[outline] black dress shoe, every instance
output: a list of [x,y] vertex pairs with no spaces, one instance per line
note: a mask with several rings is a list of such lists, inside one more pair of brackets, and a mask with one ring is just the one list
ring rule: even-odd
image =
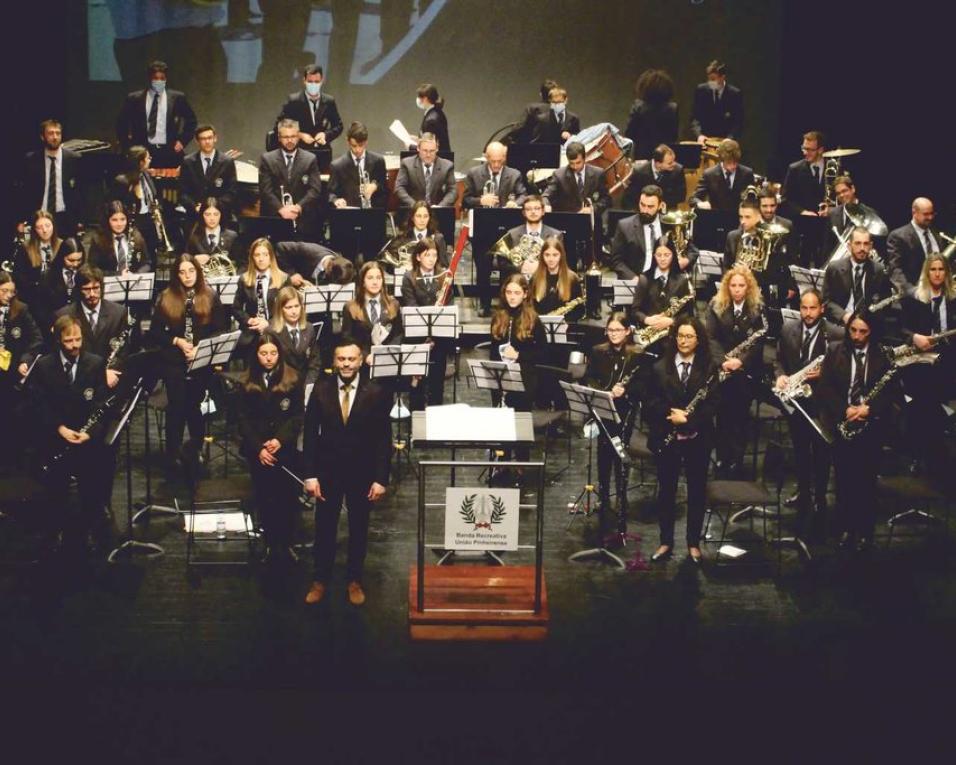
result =
[[793,507],[797,505],[801,500],[801,496],[800,492],[796,492],[792,495],[784,500],[784,505],[788,507]]
[[673,555],[673,551],[671,547],[665,551],[661,552],[662,551],[655,552],[651,557],[651,562],[661,562],[666,561],[671,559]]
[[698,566],[702,565],[702,554],[694,555],[690,552],[690,548],[688,548],[688,555],[687,557],[693,565]]

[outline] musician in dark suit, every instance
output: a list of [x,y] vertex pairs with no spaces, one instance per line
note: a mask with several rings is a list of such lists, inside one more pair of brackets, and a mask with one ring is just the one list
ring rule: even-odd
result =
[[551,143],[563,144],[573,136],[578,134],[581,130],[580,120],[577,114],[567,110],[567,91],[563,88],[556,86],[550,90],[547,102],[538,109],[530,109],[526,112],[525,123],[522,127],[522,132],[530,143]]
[[411,206],[402,234],[391,241],[387,248],[396,253],[401,248],[413,248],[416,243],[429,237],[434,240],[439,253],[439,262],[442,267],[447,267],[450,262],[447,244],[442,233],[438,230],[436,219],[432,214],[428,203],[424,201],[417,201]]
[[[811,542],[823,542],[826,536],[827,498],[831,456],[829,446],[800,412],[795,409],[786,415],[793,446],[796,465],[797,491],[786,503],[798,506],[798,537]],[[777,390],[786,389],[791,377],[813,361],[825,354],[829,343],[843,339],[843,326],[831,325],[823,316],[823,302],[821,294],[811,287],[800,296],[800,321],[785,322],[778,339],[774,370]],[[809,416],[819,419],[817,396],[801,397],[799,403]],[[816,389],[820,373],[819,368],[805,377],[812,390]]]
[[740,163],[741,153],[739,144],[734,139],[724,139],[717,148],[719,163],[703,172],[690,202],[693,206],[725,212],[736,212],[743,193],[747,187],[755,184],[753,169]]
[[438,144],[433,134],[423,134],[419,137],[416,157],[409,157],[401,161],[394,189],[400,208],[409,208],[417,201],[425,200],[432,206],[454,206],[457,196],[457,189],[454,172],[454,166],[451,161],[438,157]]
[[576,141],[568,144],[565,152],[568,162],[566,166],[557,170],[551,177],[543,194],[546,212],[553,210],[559,212],[586,212],[593,210],[595,226],[599,226],[604,214],[611,202],[602,169],[585,163],[585,146]]
[[789,219],[781,216],[777,214],[779,205],[776,193],[773,189],[765,185],[759,189],[757,197],[761,219],[765,224],[774,224],[782,226],[788,229],[793,229],[793,222]]
[[[798,293],[790,271],[788,259],[785,247],[786,235],[776,240],[764,266],[760,270],[752,268],[753,274],[763,295],[764,304],[776,308],[782,307]],[[738,260],[743,252],[749,248],[761,249],[760,238],[761,215],[757,202],[748,199],[739,203],[738,212],[740,227],[729,232],[726,239],[723,263],[725,270],[733,266]]]
[[663,315],[670,307],[672,299],[679,301],[690,294],[690,283],[688,277],[682,274],[675,265],[676,255],[671,245],[662,239],[655,248],[653,257],[655,265],[639,276],[633,304],[630,313],[630,321],[639,328],[649,328],[654,330],[669,329],[679,315],[693,314],[693,300],[688,301],[672,316]]
[[[388,195],[385,160],[382,155],[367,151],[368,137],[368,130],[361,122],[352,122],[347,133],[347,141],[350,151],[333,162],[330,169],[329,198],[332,204],[337,208],[365,206],[384,209],[387,205]],[[365,202],[363,204],[361,177],[362,171],[368,176],[369,182],[364,191]]]
[[236,207],[238,188],[236,167],[233,159],[216,149],[218,138],[215,128],[210,124],[203,124],[196,128],[195,135],[199,150],[186,156],[180,169],[178,202],[187,210],[187,219],[193,219],[200,210],[203,201],[211,197],[216,199],[227,220],[234,218],[238,211]]
[[714,359],[727,377],[721,385],[721,397],[717,415],[717,424],[721,437],[717,444],[718,470],[722,477],[739,478],[742,472],[742,463],[749,431],[750,406],[762,382],[763,350],[761,342],[755,342],[745,353],[730,359],[727,354],[764,327],[763,302],[759,287],[750,269],[743,265],[736,265],[725,272],[707,313],[705,321]]
[[355,297],[344,306],[342,317],[342,333],[354,338],[362,343],[363,348],[369,349],[374,346],[400,344],[403,333],[403,325],[399,302],[385,290],[385,273],[378,261],[367,261],[359,270]]
[[278,133],[280,123],[290,120],[297,123],[297,138],[300,149],[328,147],[329,157],[331,152],[331,143],[343,132],[344,126],[333,96],[322,92],[323,70],[321,66],[310,64],[303,69],[303,90],[289,95],[276,120]]
[[641,189],[654,184],[662,189],[664,202],[669,210],[675,210],[686,199],[687,193],[683,166],[676,162],[676,154],[667,144],[661,144],[655,148],[650,159],[635,161],[632,166],[632,173],[622,197],[621,208],[631,210],[636,209]]
[[364,358],[363,349],[356,340],[343,336],[334,347],[334,375],[316,384],[306,408],[304,438],[305,490],[316,499],[313,583],[306,597],[307,605],[322,601],[331,575],[335,556],[337,527],[343,499],[347,502],[349,531],[347,570],[348,596],[352,605],[361,605],[366,600],[362,584],[368,537],[369,516],[373,505],[383,497],[389,482],[391,435],[389,416],[392,396],[376,383],[360,374]]
[[907,296],[911,296],[914,292],[926,257],[930,254],[944,250],[943,242],[938,231],[933,228],[935,213],[933,202],[927,198],[921,197],[914,200],[912,206],[912,218],[909,223],[890,232],[886,245],[887,252],[886,263],[892,283]]
[[[105,512],[112,480],[111,460],[106,459],[102,440],[106,427],[105,416],[92,424],[90,418],[107,399],[105,359],[82,348],[82,331],[78,321],[71,316],[60,316],[53,327],[57,349],[39,359],[28,380],[36,403],[35,428],[45,466],[43,480],[48,492],[48,505],[57,516],[52,519],[53,529],[63,529],[63,552],[74,554],[83,552],[87,531],[92,532],[98,553],[105,554],[110,548],[110,530]],[[69,510],[69,490],[71,475],[77,480],[80,502],[80,513]]]
[[273,563],[290,562],[293,558],[290,547],[298,503],[298,485],[279,465],[295,466],[296,443],[302,426],[304,404],[301,380],[295,369],[286,363],[278,339],[268,331],[256,340],[248,369],[242,377],[237,410],[241,447],[252,481],[258,518],[262,526],[267,547],[266,560]]
[[[0,270],[0,410],[7,415],[6,427],[12,432],[17,432],[21,399],[16,386],[29,371],[30,367],[42,348],[42,337],[27,305],[17,297],[14,278],[6,270]],[[0,467],[15,463],[22,455],[22,449],[16,438],[0,438]]]
[[[422,83],[416,90],[416,106],[424,112],[420,128],[419,135],[427,133],[434,135],[440,151],[447,152],[453,152],[450,142],[448,122],[444,109],[445,102],[434,85],[429,83]],[[416,145],[411,145],[409,149],[414,149]]]
[[309,242],[284,241],[276,245],[276,255],[280,269],[286,273],[292,286],[299,287],[308,281],[317,285],[340,284],[347,284],[354,281],[355,272],[354,265],[347,259],[327,247]]
[[27,153],[21,174],[22,192],[17,199],[19,220],[27,220],[35,210],[48,210],[53,213],[57,228],[64,236],[72,235],[82,218],[80,154],[62,146],[62,124],[54,119],[47,119],[40,124],[42,149]]
[[[276,339],[285,365],[295,370],[298,375],[300,383],[307,385],[316,381],[320,376],[322,369],[322,356],[317,340],[317,329],[307,318],[299,291],[294,286],[287,284],[278,291],[275,300],[275,308],[270,324],[270,332]],[[324,322],[324,327],[331,327],[331,319]]]
[[712,60],[706,68],[707,82],[697,85],[694,94],[691,121],[691,133],[701,142],[706,138],[732,138],[740,141],[743,130],[744,115],[742,94],[739,88],[727,83],[726,76],[726,65],[718,60]]
[[[657,499],[660,533],[660,545],[652,557],[654,562],[670,559],[674,545],[675,503],[678,479],[683,465],[687,484],[687,517],[686,540],[689,560],[698,566],[701,562],[700,540],[705,510],[705,491],[708,463],[714,437],[713,420],[718,393],[716,389],[698,402],[691,413],[686,412],[688,405],[717,371],[711,356],[705,328],[698,318],[683,315],[671,327],[671,341],[665,356],[654,364],[648,377],[645,402],[645,421],[649,428],[649,444],[657,453],[658,495]],[[662,445],[668,435],[676,430],[677,435],[667,446]]]
[[538,393],[538,379],[536,366],[547,354],[547,340],[544,328],[534,308],[529,283],[522,275],[514,273],[503,279],[500,294],[500,304],[493,313],[491,324],[491,343],[488,357],[493,361],[509,361],[519,365],[525,390],[521,392],[511,391],[505,393],[505,405],[517,410],[530,411]]
[[151,83],[148,88],[128,93],[116,121],[116,131],[120,146],[124,150],[134,145],[146,146],[153,156],[155,167],[180,167],[185,147],[192,140],[197,124],[195,113],[182,92],[166,88],[168,68],[163,61],[152,61],[146,70]]
[[[875,316],[864,307],[853,311],[844,343],[832,343],[826,354],[817,388],[824,428],[834,436],[832,451],[836,482],[837,517],[842,531],[840,542],[841,549],[849,549],[855,542],[857,551],[866,551],[871,544],[877,503],[876,482],[884,433],[882,427],[896,397],[895,381],[889,382],[878,396],[871,397],[875,385],[890,368],[891,362],[880,346],[880,326]],[[842,422],[852,431],[864,426],[864,430],[849,440],[838,431]]]
[[[263,217],[277,216],[293,222],[301,236],[311,240],[317,235],[323,196],[318,163],[312,153],[298,148],[300,134],[298,122],[284,118],[278,123],[277,130],[280,148],[262,154],[259,167],[260,213]],[[284,200],[283,192],[291,197]]]
[[108,194],[108,200],[121,202],[147,244],[150,253],[158,253],[160,249],[159,236],[152,213],[154,207],[162,211],[162,201],[154,181],[149,171],[153,159],[149,152],[144,146],[132,146],[126,152],[125,171],[114,178]]
[[508,148],[499,142],[492,142],[484,149],[485,162],[469,170],[466,174],[462,205],[467,209],[480,207],[515,208],[520,206],[527,192],[522,175],[518,170],[506,166]]
[[835,246],[836,242],[833,236],[833,229],[842,234],[847,230],[858,223],[864,226],[867,221],[882,220],[875,209],[862,203],[858,198],[855,183],[849,175],[840,175],[833,182],[833,191],[837,204],[827,212],[827,216],[831,243]]
[[208,197],[203,200],[199,209],[199,220],[195,223],[187,241],[185,251],[195,256],[200,265],[205,268],[210,256],[215,253],[225,254],[235,266],[239,259],[239,240],[237,232],[223,226],[224,209],[216,197]]
[[801,148],[803,159],[790,164],[786,173],[781,192],[785,207],[789,210],[791,215],[800,215],[817,216],[821,215],[820,206],[825,194],[825,165],[823,154],[826,149],[825,136],[819,131],[810,131],[804,134]]
[[152,270],[150,250],[139,230],[132,227],[124,205],[120,200],[112,200],[105,206],[100,226],[91,239],[88,261],[108,275],[148,272]]
[[668,144],[676,143],[678,136],[678,105],[673,101],[674,85],[668,73],[662,70],[651,70],[642,73],[635,85],[636,99],[631,108],[624,135],[633,141],[633,158],[638,159],[647,159],[651,157],[655,147],[663,143]]
[[[49,269],[61,250],[63,242],[57,232],[53,214],[45,210],[38,210],[33,213],[29,231],[29,240],[24,244],[16,244],[14,254],[12,272],[15,278],[18,296],[33,309],[33,304],[39,297],[39,286],[44,275]],[[42,311],[34,313],[34,319],[43,320]]]
[[547,116],[550,109],[550,91],[560,85],[552,79],[546,78],[539,87],[539,100],[529,103],[525,106],[521,117],[513,123],[511,138],[512,142],[527,143],[531,141],[532,135],[530,128],[539,120]]
[[254,241],[250,247],[246,270],[239,278],[239,285],[232,308],[232,314],[242,332],[237,348],[237,353],[245,357],[255,338],[265,332],[269,327],[269,321],[274,312],[276,294],[286,284],[288,276],[280,270],[272,244],[268,238],[263,237]]
[[823,294],[827,318],[838,323],[847,323],[856,309],[888,296],[891,291],[891,285],[882,265],[871,258],[872,248],[872,237],[864,227],[854,227],[850,236],[850,256],[838,259],[827,266],[824,277]]
[[[102,299],[104,275],[101,270],[91,265],[84,265],[78,272],[72,302],[58,311],[56,317],[71,316],[79,323],[83,337],[83,347],[108,362],[113,352],[112,342],[121,338],[128,325],[127,312],[123,305]],[[107,365],[106,376],[108,388],[113,388],[118,384],[129,345],[128,341],[126,347],[117,351],[114,363]]]
[[641,191],[638,206],[638,214],[619,220],[611,245],[610,265],[619,279],[633,279],[653,266],[653,254],[656,243],[660,240],[663,232],[658,216],[663,206],[663,192],[659,186],[646,186]]
[[[548,238],[555,238],[563,241],[563,236],[561,232],[543,223],[544,209],[544,203],[542,197],[532,194],[525,197],[522,204],[522,214],[526,222],[509,230],[507,234],[511,242],[516,244],[525,236],[530,237],[533,246],[537,246],[539,256],[541,247]],[[509,257],[499,254],[496,263],[502,279],[518,270],[529,280],[537,268],[539,257],[526,257],[520,266],[516,267]]]
[[85,261],[85,252],[78,238],[70,237],[63,242],[58,253],[50,267],[42,277],[36,293],[35,303],[31,308],[45,338],[49,338],[55,316],[64,307],[72,302],[76,286],[78,271]]

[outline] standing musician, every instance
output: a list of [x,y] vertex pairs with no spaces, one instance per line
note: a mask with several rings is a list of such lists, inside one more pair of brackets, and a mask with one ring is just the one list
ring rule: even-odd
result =
[[193,227],[186,244],[186,252],[195,256],[198,263],[205,269],[212,253],[225,254],[234,264],[237,262],[239,242],[237,232],[223,226],[224,209],[221,202],[215,197],[210,196],[204,199],[199,206],[199,218]]
[[[606,322],[606,341],[594,347],[588,363],[586,378],[592,387],[611,392],[622,423],[605,420],[604,424],[610,436],[619,436],[626,447],[630,437],[631,414],[636,404],[636,371],[639,364],[637,351],[632,343],[627,317],[623,312],[613,312]],[[625,531],[627,499],[626,469],[616,455],[613,446],[598,435],[598,495],[602,513],[610,509],[610,480],[612,465],[614,470],[615,487],[618,500],[619,530]]]
[[270,331],[255,339],[250,364],[242,379],[238,401],[238,421],[242,452],[245,457],[253,485],[256,507],[267,545],[266,560],[272,563],[290,562],[294,558],[290,548],[297,506],[298,486],[279,465],[294,465],[295,445],[302,426],[304,403],[300,377],[292,366],[285,363],[280,342]]
[[677,316],[693,314],[694,305],[692,300],[686,302],[675,316],[667,316],[663,313],[670,308],[672,299],[680,300],[691,293],[689,278],[674,267],[675,253],[667,238],[663,237],[654,250],[654,266],[640,275],[629,319],[640,328],[647,327],[654,330],[669,329],[673,324]]
[[743,98],[740,89],[727,83],[725,64],[715,59],[706,66],[707,82],[697,85],[694,94],[691,119],[691,132],[700,144],[709,138],[731,138],[739,140],[742,134],[744,117]]
[[[385,160],[382,155],[367,151],[369,136],[367,127],[362,122],[351,122],[347,132],[348,153],[332,162],[330,170],[329,191],[329,199],[336,208],[355,207],[386,208],[388,201],[389,193],[387,185]],[[363,185],[362,180],[363,173],[367,175],[369,182]]]
[[[826,192],[825,161],[823,155],[826,150],[826,140],[822,132],[813,130],[803,134],[801,149],[804,158],[789,165],[781,189],[782,200],[788,216],[824,217],[829,213],[823,204]],[[799,247],[801,266],[821,268],[825,256],[826,225],[816,228],[802,226]]]
[[394,247],[411,246],[427,237],[434,240],[438,254],[439,262],[442,267],[447,267],[450,261],[446,242],[442,233],[438,230],[436,221],[427,202],[422,200],[416,202],[412,205],[401,239]]
[[434,134],[423,133],[418,137],[417,156],[401,160],[398,174],[395,181],[394,192],[400,208],[411,208],[415,201],[425,200],[431,206],[453,207],[457,198],[457,187],[455,179],[453,162],[438,156],[439,146]]
[[399,302],[387,293],[384,286],[385,276],[381,265],[375,261],[369,261],[364,264],[359,272],[355,297],[344,306],[341,325],[342,333],[355,338],[362,343],[363,348],[400,343],[403,333],[402,320]]
[[927,256],[941,251],[943,243],[939,231],[934,228],[935,211],[933,202],[924,196],[914,199],[911,207],[912,217],[910,222],[890,232],[886,243],[887,255],[886,262],[892,283],[908,297],[912,294],[921,273],[921,269]]
[[287,275],[279,269],[274,249],[269,239],[262,237],[255,240],[250,247],[246,270],[239,279],[239,289],[232,308],[232,314],[242,331],[238,346],[241,353],[245,354],[255,338],[269,328],[269,321],[272,316],[276,294],[287,282]]
[[146,239],[152,251],[156,251],[159,245],[158,236],[151,214],[152,206],[161,202],[155,183],[148,171],[151,164],[151,154],[142,146],[131,146],[127,152],[126,161],[126,171],[115,177],[107,201],[120,201],[127,212],[133,219],[137,227]]
[[567,110],[568,92],[563,88],[556,85],[547,92],[546,103],[541,104],[539,109],[530,109],[526,112],[525,121],[521,130],[529,143],[562,144],[581,131],[580,119],[576,113]]
[[[402,305],[407,307],[434,306],[444,290],[446,280],[451,279],[451,274],[446,270],[438,272],[438,246],[435,240],[426,238],[415,243],[412,252],[413,267],[404,274],[402,286]],[[427,405],[441,405],[443,401],[443,392],[448,355],[455,342],[449,338],[429,338],[428,342],[431,347],[429,359],[429,367],[425,385],[418,384],[413,388],[411,396],[411,406],[413,410],[424,409],[427,400]]]
[[720,163],[703,171],[690,202],[691,206],[731,213],[736,211],[744,190],[756,182],[752,168],[740,163],[742,152],[738,142],[729,138],[721,141],[716,151]]
[[742,470],[742,462],[749,430],[749,409],[754,396],[754,384],[760,382],[762,377],[762,344],[758,342],[751,347],[742,358],[726,358],[726,353],[744,341],[764,325],[763,302],[758,285],[750,269],[741,265],[736,265],[726,271],[710,304],[706,317],[706,326],[712,349],[712,355],[722,371],[730,375],[722,385],[720,404],[717,410],[717,424],[721,437],[717,444],[718,472],[729,477],[738,477]]
[[303,68],[303,90],[290,95],[283,106],[277,119],[277,133],[280,129],[283,122],[295,122],[296,142],[290,150],[297,144],[301,147],[311,147],[315,148],[329,146],[343,131],[344,127],[334,97],[327,93],[322,93],[323,69],[320,65],[310,64]]
[[152,270],[152,260],[145,240],[139,230],[131,225],[122,201],[112,200],[105,205],[100,227],[94,234],[91,241],[88,261],[108,275],[123,275],[135,272],[140,273]]
[[391,436],[389,415],[391,395],[375,382],[360,375],[364,355],[360,342],[343,335],[335,344],[333,353],[335,374],[318,382],[314,388],[306,409],[304,439],[305,491],[316,498],[313,582],[304,602],[311,605],[322,601],[331,575],[335,557],[337,529],[343,498],[347,502],[349,534],[347,566],[348,596],[350,603],[357,606],[363,604],[366,598],[362,585],[364,562],[367,548],[369,518],[372,506],[384,496],[389,481]]
[[[18,285],[18,291],[24,301],[32,307],[37,298],[39,286],[42,278],[51,267],[60,250],[63,242],[57,234],[53,214],[44,210],[39,210],[34,213],[30,231],[30,238],[26,245],[17,248],[13,261],[13,273]],[[40,321],[43,317],[35,315]]]
[[184,428],[188,424],[193,450],[198,455],[204,432],[201,404],[211,376],[211,369],[208,365],[194,372],[187,373],[187,364],[194,359],[198,342],[221,332],[225,325],[225,316],[216,290],[207,287],[201,268],[192,255],[182,254],[175,261],[169,286],[160,293],[154,307],[149,333],[152,344],[160,349],[159,362],[159,376],[164,380],[168,401],[165,423],[165,455],[167,466],[171,469],[178,458],[183,438]]
[[307,385],[317,380],[321,370],[321,355],[316,336],[316,328],[307,320],[299,291],[287,283],[276,294],[273,316],[270,322],[269,333],[273,335],[279,347],[284,366],[294,370],[303,384]]
[[[85,542],[87,531],[92,531],[98,554],[105,554],[110,548],[110,530],[105,511],[112,484],[112,460],[107,457],[103,439],[107,419],[104,415],[94,424],[90,423],[91,416],[103,405],[107,395],[104,359],[82,348],[82,330],[78,321],[70,316],[60,316],[54,324],[55,350],[40,359],[30,376],[29,383],[36,402],[37,431],[47,470],[43,477],[49,492],[49,504],[59,516],[54,519],[55,528],[62,528],[64,550],[73,554],[80,552]],[[71,475],[77,480],[80,502],[80,513],[67,510]]]
[[[786,500],[786,504],[798,506],[798,526],[800,538],[813,542],[823,542],[826,537],[827,497],[831,458],[829,446],[800,412],[795,411],[786,416],[793,444],[797,478],[797,492]],[[784,323],[778,342],[774,367],[777,390],[785,390],[790,382],[790,376],[801,370],[816,358],[825,354],[829,343],[841,339],[844,328],[831,325],[823,316],[823,302],[821,294],[814,288],[809,288],[800,297],[800,321]],[[814,419],[818,419],[818,395],[799,399],[800,406]],[[805,378],[815,392],[820,373],[819,369],[807,374]]]
[[[797,295],[797,291],[791,275],[783,237],[776,239],[767,261],[762,270],[751,269],[761,291],[766,305],[780,308]],[[738,212],[740,227],[727,233],[723,263],[725,271],[733,266],[741,257],[742,252],[747,248],[756,248],[760,246],[759,229],[762,219],[759,203],[753,199],[744,199],[739,203]]]
[[298,234],[307,239],[313,239],[317,231],[321,204],[325,196],[321,182],[319,166],[314,154],[298,148],[300,138],[308,133],[300,133],[300,123],[290,119],[281,119],[276,127],[280,148],[264,153],[260,159],[259,170],[260,210],[263,217],[279,217],[292,223]]
[[891,285],[882,264],[875,261],[872,257],[872,237],[864,227],[854,227],[850,236],[850,257],[841,258],[829,264],[825,271],[822,294],[826,309],[827,318],[835,322],[848,323],[855,310],[870,304],[881,297],[889,296]]
[[902,335],[920,353],[940,353],[934,364],[916,363],[907,366],[902,373],[903,386],[907,395],[912,399],[907,405],[908,440],[912,451],[924,465],[931,479],[939,481],[949,477],[946,472],[947,459],[944,431],[946,419],[942,404],[956,397],[956,356],[953,337],[935,341],[932,336],[956,329],[956,286],[950,264],[942,254],[936,252],[926,257],[921,275],[912,298],[904,299]]
[[505,405],[520,410],[529,412],[536,397],[537,381],[535,365],[547,347],[546,334],[532,303],[528,281],[521,274],[510,274],[502,284],[499,307],[494,311],[491,324],[490,360],[516,362],[520,367],[525,392],[506,392]]
[[76,287],[77,273],[85,260],[85,252],[79,238],[69,237],[62,244],[51,266],[43,276],[37,289],[35,304],[32,308],[34,314],[38,316],[38,325],[46,338],[50,336],[55,315],[63,308],[72,302]]
[[636,98],[632,105],[624,134],[633,141],[633,158],[638,159],[648,159],[652,154],[654,148],[662,143],[673,144],[677,142],[678,134],[678,104],[673,101],[674,83],[669,74],[664,70],[648,69],[641,74],[635,84],[635,92]]
[[178,202],[187,210],[187,219],[192,219],[197,212],[201,214],[204,199],[216,198],[218,208],[226,215],[227,220],[238,212],[236,206],[238,191],[237,173],[234,159],[216,149],[218,138],[215,128],[210,124],[201,124],[194,131],[199,150],[186,156],[180,169]]
[[[41,350],[42,340],[40,333],[27,305],[17,298],[14,277],[6,271],[0,270],[0,410],[7,415],[6,422],[12,433],[16,431],[19,405],[17,387],[20,381],[28,372],[32,363]],[[15,438],[0,438],[0,465],[8,465],[22,450]]]
[[[835,435],[832,449],[836,483],[836,498],[839,521],[843,532],[840,539],[840,549],[849,549],[855,542],[857,551],[867,551],[870,546],[875,523],[876,493],[876,480],[884,434],[881,425],[895,398],[895,383],[891,382],[881,394],[873,398],[868,398],[874,386],[889,369],[892,363],[879,345],[880,335],[878,317],[864,306],[853,310],[844,342],[831,345],[824,360],[818,386],[823,424]],[[853,428],[863,426],[864,430],[849,441],[839,431],[840,424]]]
[[[540,315],[550,314],[562,308],[572,301],[582,297],[583,293],[580,278],[569,267],[563,242],[559,237],[549,236],[544,239],[536,270],[531,278],[531,292],[536,312]],[[575,321],[583,315],[584,307],[583,302],[565,314],[568,321]]]
[[[696,566],[701,564],[700,540],[705,510],[705,492],[708,464],[714,436],[713,421],[717,392],[712,392],[697,403],[691,413],[687,411],[690,402],[718,371],[712,359],[705,329],[701,321],[694,316],[681,316],[671,327],[672,340],[665,356],[654,364],[647,381],[645,420],[650,428],[649,441],[657,451],[658,501],[660,544],[651,561],[668,560],[673,555],[676,493],[680,470],[683,465],[687,486],[687,526],[685,535],[689,558]],[[676,436],[667,446],[662,445],[670,433],[676,430]]]
[[81,216],[81,195],[80,154],[62,146],[63,134],[62,124],[55,119],[47,119],[40,123],[41,148],[26,155],[21,176],[22,184],[22,197],[17,205],[21,208],[17,220],[26,220],[35,209],[49,210],[53,214],[59,231],[69,234],[74,233]]
[[[450,141],[447,117],[444,112],[444,99],[440,96],[436,87],[430,83],[422,83],[416,90],[416,106],[424,112],[420,128],[420,136],[428,133],[434,135],[440,150],[446,152],[452,152]],[[412,144],[409,148],[414,149],[416,145]]]

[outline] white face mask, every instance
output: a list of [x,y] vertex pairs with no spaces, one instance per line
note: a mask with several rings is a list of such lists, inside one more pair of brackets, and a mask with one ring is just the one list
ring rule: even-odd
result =
[[709,88],[713,91],[718,91],[720,87],[719,82],[715,80],[708,80],[707,84]]
[[166,86],[166,80],[154,80],[151,82],[151,86],[155,93],[159,94],[163,94],[165,90]]
[[564,113],[566,108],[566,104],[562,103],[552,103],[551,106],[552,111],[557,115],[560,115]]
[[425,103],[421,97],[417,97],[415,102],[418,109],[425,110],[427,105]]
[[318,96],[321,91],[321,83],[307,82],[305,85],[305,89],[308,95],[313,96]]

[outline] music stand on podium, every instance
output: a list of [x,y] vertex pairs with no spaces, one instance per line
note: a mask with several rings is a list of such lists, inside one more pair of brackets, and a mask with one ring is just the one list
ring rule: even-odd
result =
[[579,212],[549,212],[544,215],[543,223],[556,229],[561,232],[569,266],[571,270],[577,272],[582,267],[593,260],[592,256],[595,251],[595,228],[592,215]]
[[206,284],[215,289],[218,295],[221,304],[226,307],[231,307],[234,303],[236,295],[238,291],[240,278],[234,275],[227,275],[223,276],[214,276],[205,278]]
[[[371,379],[394,377],[400,382],[402,378],[423,377],[427,375],[430,350],[428,343],[416,344],[388,345],[372,346],[368,359]],[[408,438],[402,438],[402,419],[408,418],[409,414],[403,414],[402,410],[409,411],[402,404],[402,392],[396,391],[397,403],[389,417],[398,421],[398,433],[392,447],[399,453],[398,463],[400,466],[402,454],[411,465],[407,448]]]
[[[476,388],[487,390],[491,393],[493,404],[497,407],[506,407],[505,400],[505,394],[509,392],[522,393],[525,389],[520,368],[517,363],[475,359],[469,359],[469,366],[470,372]],[[494,460],[498,463],[505,455],[504,450],[494,449],[492,453]],[[488,474],[489,486],[493,480],[495,471],[493,470]]]
[[355,208],[332,208],[330,216],[330,237],[332,249],[354,262],[362,255],[362,260],[369,259],[381,250],[387,239],[386,232],[386,223],[387,213],[385,209],[373,208],[369,209]]
[[613,290],[612,304],[615,308],[621,306],[630,306],[634,304],[637,290],[639,283],[639,278],[632,279],[615,279],[612,283],[612,292]]
[[[571,412],[592,418],[602,435],[614,449],[616,456],[624,462],[619,440],[615,443],[605,424],[605,420],[620,424],[620,417],[615,406],[612,393],[562,381],[560,384],[566,395]],[[623,560],[606,547],[607,541],[616,540],[624,544],[628,538],[639,540],[638,536],[620,532],[605,538],[605,508],[601,507],[598,512],[599,530],[599,546],[577,552],[568,557],[570,561],[580,560],[596,557],[603,561],[609,561],[623,569],[628,569]],[[575,509],[581,501],[586,503],[586,514],[590,514],[591,495],[594,493],[592,457],[593,453],[592,440],[590,438],[587,478],[587,482],[575,502]],[[622,470],[628,470],[626,462]]]

